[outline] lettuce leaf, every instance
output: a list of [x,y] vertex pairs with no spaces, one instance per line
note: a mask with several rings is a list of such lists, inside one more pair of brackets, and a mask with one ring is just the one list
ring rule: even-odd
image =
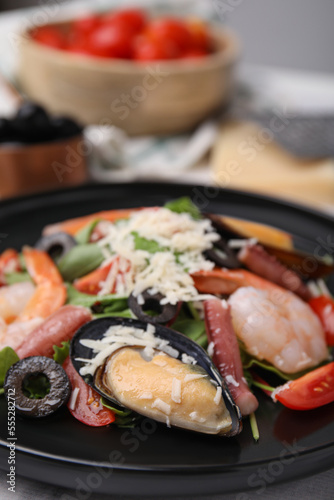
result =
[[58,268],[64,280],[65,281],[72,282],[74,279],[79,278],[91,272],[100,266],[104,260],[104,257],[100,248],[98,245],[92,243],[84,244],[73,247],[58,263]]
[[101,219],[96,219],[91,222],[90,222],[79,231],[75,234],[75,239],[80,245],[89,243],[91,235],[95,227]]
[[150,253],[162,252],[168,250],[167,248],[161,247],[157,241],[153,240],[149,240],[145,238],[140,236],[137,232],[134,231],[131,233],[134,238],[135,251],[136,250],[142,250],[146,251]]
[[58,364],[62,365],[66,358],[68,357],[70,348],[70,341],[63,341],[61,342],[62,346],[60,347],[55,345],[53,346],[54,352],[53,358]]
[[5,276],[5,280],[7,285],[10,285],[22,282],[33,282],[33,281],[30,276],[29,273],[24,271],[25,272],[16,272],[6,273]]
[[187,213],[191,215],[193,219],[198,220],[202,218],[201,213],[197,206],[193,203],[189,197],[182,197],[175,200],[168,202],[163,206],[176,213]]
[[1,394],[5,393],[3,387],[6,374],[9,368],[18,361],[20,360],[19,356],[16,353],[11,347],[4,347],[0,352],[0,394]]
[[67,303],[73,305],[80,305],[91,309],[94,314],[95,312],[95,317],[114,316],[133,317],[132,312],[128,309],[127,296],[122,297],[112,294],[102,296],[86,294],[78,291],[71,284],[67,283],[66,285],[67,289]]

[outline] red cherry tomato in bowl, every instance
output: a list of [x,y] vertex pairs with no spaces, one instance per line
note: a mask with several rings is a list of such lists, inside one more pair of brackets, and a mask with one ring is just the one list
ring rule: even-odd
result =
[[90,34],[89,42],[89,46],[91,54],[101,57],[112,58],[120,58],[127,59],[131,58],[133,51],[133,45],[134,39],[133,34],[121,26],[104,24]]
[[166,18],[168,17],[154,20],[150,22],[145,32],[146,35],[157,43],[162,44],[168,40],[169,43],[174,45],[175,49],[179,56],[191,48],[191,34],[185,22],[181,20],[173,18]]
[[134,59],[139,61],[162,60],[166,60],[175,59],[179,57],[179,51],[176,47],[174,43],[166,39],[159,42],[146,35],[141,35],[135,40],[133,56]]
[[38,42],[49,47],[60,49],[64,49],[66,46],[66,42],[65,37],[61,31],[55,27],[49,26],[41,26],[34,31],[32,35],[33,39]]
[[74,32],[83,35],[88,35],[91,33],[100,26],[101,22],[101,18],[96,15],[87,15],[89,16],[82,17],[74,20],[71,27]]
[[135,34],[141,32],[144,28],[147,22],[146,14],[142,10],[133,8],[135,9],[123,9],[114,11],[103,16],[102,19],[103,23],[113,25],[122,26],[129,31]]
[[334,300],[331,298],[323,295],[321,296],[312,298],[308,303],[315,313],[319,318],[324,329],[326,336],[327,345],[334,346]]
[[191,36],[191,41],[192,49],[195,50],[204,51],[205,53],[209,53],[211,48],[210,46],[211,44],[209,33],[207,27],[205,23],[199,19],[195,19],[187,22],[187,26],[190,32]]

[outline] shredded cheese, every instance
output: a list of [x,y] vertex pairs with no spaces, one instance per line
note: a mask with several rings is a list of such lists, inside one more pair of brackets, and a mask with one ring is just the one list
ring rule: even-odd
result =
[[172,381],[172,396],[171,394],[172,400],[176,403],[181,403],[181,381],[175,377],[174,377]]
[[[196,221],[187,213],[177,214],[165,208],[147,208],[134,213],[127,219],[119,221],[115,224],[111,223],[104,226],[105,237],[98,242],[108,263],[112,256],[119,257],[113,264],[100,292],[100,296],[111,293],[130,295],[132,293],[142,302],[141,294],[145,290],[153,290],[165,296],[161,303],[175,304],[180,301],[205,300],[209,295],[199,295],[190,274],[202,270],[210,270],[214,267],[213,263],[205,259],[202,253],[206,250],[212,248],[213,243],[219,239],[219,235],[215,232],[208,219]],[[136,249],[134,233],[158,246],[153,253],[147,250]]]

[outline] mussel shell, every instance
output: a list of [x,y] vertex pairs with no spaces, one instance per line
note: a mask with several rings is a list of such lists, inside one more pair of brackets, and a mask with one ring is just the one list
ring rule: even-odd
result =
[[[193,357],[197,361],[197,365],[204,369],[211,379],[217,382],[222,388],[222,396],[227,409],[231,417],[232,425],[230,432],[226,435],[232,436],[238,434],[242,427],[240,410],[235,404],[223,378],[204,349],[186,336],[176,331],[161,325],[156,325],[155,335],[161,339],[168,340],[170,345],[179,352],[178,359],[181,359],[183,353]],[[107,330],[112,326],[118,325],[123,326],[138,328],[146,330],[148,324],[142,321],[129,318],[108,317],[94,320],[82,326],[76,333],[71,341],[70,350],[70,355],[73,365],[79,374],[84,362],[75,359],[77,358],[91,359],[95,353],[91,349],[82,345],[80,341],[83,339],[97,340],[102,339]],[[83,377],[86,383],[114,405],[120,408],[124,408],[112,395],[105,392],[96,383],[96,373],[94,377],[88,375]]]
[[[286,248],[274,245],[263,241],[259,237],[259,242],[268,253],[274,256],[282,263],[291,268],[304,279],[314,279],[328,276],[334,272],[334,263],[330,256],[328,261],[324,258],[316,256],[314,251],[315,247],[314,242],[306,238],[287,233],[285,233],[289,238],[291,242],[291,248]],[[224,217],[216,214],[205,213],[204,216],[210,220],[214,228],[221,237],[223,242],[232,239],[249,239],[251,235],[236,229],[232,223]],[[307,276],[305,276],[305,263],[316,263],[316,265],[307,265]],[[219,241],[214,244],[217,246],[221,243]],[[228,268],[233,266],[224,266]]]

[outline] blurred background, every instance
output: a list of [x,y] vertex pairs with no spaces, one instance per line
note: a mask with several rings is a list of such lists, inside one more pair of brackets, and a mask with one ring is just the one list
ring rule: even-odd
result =
[[[333,21],[334,17],[334,4],[332,0],[322,0],[318,2],[311,0],[282,0],[278,2],[274,0],[236,0],[230,2],[226,0],[216,4],[221,13],[220,21],[224,22],[238,33],[242,41],[243,49],[243,60],[250,63],[271,65],[311,71],[334,72],[334,56],[331,49],[334,45]],[[0,0],[0,12],[42,4],[36,0]],[[204,0],[202,9],[212,13],[214,1]],[[182,2],[175,2],[175,10],[177,11]],[[134,0],[132,4],[139,4],[138,0]],[[68,0],[66,4],[75,3]],[[90,3],[97,5],[98,1]]]
[[[334,84],[333,30],[334,5],[332,1],[288,0],[135,0],[124,2],[106,0],[6,1],[0,2],[0,68],[3,83],[0,98],[0,112],[3,117],[12,117],[25,99],[44,107],[52,123],[41,145],[30,136],[29,147],[7,148],[18,136],[8,137],[8,122],[0,130],[2,165],[0,172],[0,196],[58,187],[62,178],[64,186],[85,182],[130,182],[141,180],[211,184],[226,188],[238,188],[296,201],[333,213],[334,197]],[[138,49],[143,33],[138,34],[136,53],[141,61],[123,61],[133,56],[110,53],[107,58],[101,47],[90,46],[78,36],[76,21],[93,14],[99,16],[120,9],[142,8],[149,18],[180,17],[197,36],[208,36],[211,44],[207,54],[197,47],[181,55],[165,56],[166,41],[161,38],[149,54]],[[57,35],[43,32],[44,25],[59,23],[62,37],[66,35],[67,47],[55,47]],[[66,147],[74,148],[78,169],[71,168]],[[39,120],[27,116],[36,113],[36,109],[27,109],[18,121]],[[157,82],[156,88],[149,90],[142,84],[146,81]],[[53,122],[60,115],[77,123]],[[95,34],[95,43],[101,33]],[[22,177],[20,188],[17,178]],[[123,34],[129,29],[125,24]]]

